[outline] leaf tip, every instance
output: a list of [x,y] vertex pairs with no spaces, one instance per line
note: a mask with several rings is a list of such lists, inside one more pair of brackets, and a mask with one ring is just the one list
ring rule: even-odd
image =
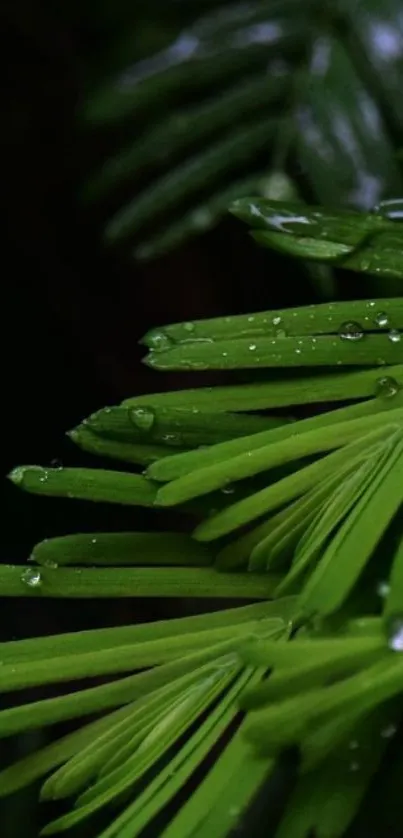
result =
[[17,466],[9,472],[7,476],[10,481],[16,485],[21,485],[24,479],[24,475],[27,467],[23,466]]

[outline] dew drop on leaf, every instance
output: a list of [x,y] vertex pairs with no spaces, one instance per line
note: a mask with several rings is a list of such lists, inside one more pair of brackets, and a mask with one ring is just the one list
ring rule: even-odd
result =
[[33,568],[29,568],[24,570],[21,576],[21,581],[26,585],[31,588],[36,588],[40,587],[42,583],[41,574],[39,569]]
[[151,331],[147,337],[147,344],[151,350],[157,352],[166,350],[172,347],[172,342],[170,337],[161,331]]
[[396,395],[400,388],[398,383],[393,377],[389,376],[385,376],[378,379],[376,383],[375,393],[377,397],[384,398],[390,398]]
[[287,333],[285,330],[281,329],[277,329],[276,332],[276,338],[283,338],[287,337]]
[[230,495],[234,494],[235,490],[235,488],[230,484],[221,488],[221,490],[222,494],[226,495]]
[[149,408],[143,407],[139,407],[131,410],[130,414],[133,424],[141,430],[148,431],[152,428],[155,420],[155,414],[153,410]]
[[272,320],[272,324],[275,326],[277,326],[280,324],[282,320],[281,316],[274,316]]
[[255,351],[256,349],[256,344],[250,344],[249,346],[249,350],[251,351]]
[[195,324],[194,323],[189,321],[190,322],[185,322],[183,327],[185,331],[189,333],[193,332],[195,328]]
[[403,652],[403,617],[396,617],[391,623],[389,628],[389,632],[388,645],[391,650],[397,652]]
[[389,340],[393,343],[399,343],[401,340],[401,333],[396,329],[392,329],[388,334],[388,336]]
[[374,322],[376,325],[382,328],[387,327],[389,324],[389,320],[388,315],[384,312],[379,312],[375,317]]
[[341,325],[339,330],[339,334],[342,340],[355,341],[361,340],[364,336],[363,330],[359,323],[352,321],[347,321]]

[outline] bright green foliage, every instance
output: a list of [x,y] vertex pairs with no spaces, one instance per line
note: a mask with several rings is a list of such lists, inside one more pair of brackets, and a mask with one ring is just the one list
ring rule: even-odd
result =
[[[44,778],[41,795],[46,800],[74,797],[74,805],[45,828],[44,835],[62,832],[86,820],[99,811],[106,814],[101,838],[138,838],[190,779],[196,790],[170,814],[160,834],[167,838],[227,838],[236,824],[247,824],[252,805],[286,748],[297,747],[301,757],[297,782],[275,838],[307,838],[313,828],[320,838],[340,838],[358,811],[372,777],[385,760],[388,741],[400,727],[403,690],[403,528],[403,308],[401,298],[342,302],[169,325],[148,333],[143,340],[148,351],[147,362],[158,368],[267,367],[265,381],[222,386],[140,396],[93,414],[69,434],[78,446],[120,462],[120,469],[16,467],[9,477],[19,488],[38,494],[148,507],[156,525],[152,531],[64,535],[36,544],[26,567],[0,565],[0,593],[4,596],[79,599],[110,597],[186,597],[256,601],[196,616],[0,643],[0,691],[5,693],[58,684],[58,695],[6,705],[0,712],[0,736],[4,737],[69,720],[81,719],[81,727],[0,771],[0,795],[8,794],[39,778]],[[293,246],[296,240],[308,247],[342,245],[353,259],[370,245],[383,266],[382,235],[395,223],[383,217],[304,208],[303,222],[291,206],[249,199],[237,204],[237,215]],[[173,506],[182,510],[187,532],[159,531],[160,509]],[[301,405],[319,405],[328,405],[303,419],[295,418]],[[70,682],[96,677],[103,682],[71,689]],[[214,759],[203,775],[196,773],[213,750]],[[394,235],[395,265],[402,258]],[[135,473],[132,465],[146,466],[145,474]],[[284,368],[303,366],[302,376]]]

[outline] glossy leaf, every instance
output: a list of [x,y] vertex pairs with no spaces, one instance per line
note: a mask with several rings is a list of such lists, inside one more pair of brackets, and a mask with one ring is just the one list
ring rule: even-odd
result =
[[284,421],[275,417],[247,416],[225,412],[213,412],[190,410],[185,407],[155,406],[150,405],[109,407],[96,412],[83,421],[84,427],[97,435],[125,442],[150,442],[164,445],[174,449],[178,447],[195,447],[214,444],[223,441],[256,433],[277,425],[282,425]]
[[267,577],[249,575],[246,579],[241,575],[219,573],[207,567],[179,568],[166,567],[154,568],[141,567],[137,568],[57,568],[45,567],[38,569],[28,566],[0,565],[0,588],[3,596],[27,596],[72,598],[148,597],[197,597],[261,599],[270,597],[280,580],[279,576]]
[[[246,447],[244,453],[225,461],[193,472],[166,485],[157,493],[156,504],[173,505],[224,486],[229,482],[252,476],[262,471],[267,470],[332,450],[348,444],[380,428],[384,432],[385,420],[382,414],[377,415],[359,418],[298,434],[296,425],[293,435],[283,441],[256,448],[253,452]],[[387,428],[399,423],[403,418],[403,408],[389,411]]]
[[304,614],[329,614],[340,606],[357,580],[365,565],[403,501],[403,444],[400,430],[384,446],[373,480],[355,506],[332,540],[317,567],[307,583],[300,598],[300,607]]
[[185,534],[170,532],[120,532],[118,533],[87,533],[63,536],[45,540],[36,545],[31,555],[31,560],[45,566],[76,565],[88,565],[92,566],[107,565],[166,565],[203,566],[211,564],[213,558],[210,553]]
[[270,431],[216,445],[208,449],[204,449],[176,455],[166,459],[166,462],[152,465],[149,469],[149,473],[153,480],[164,482],[179,478],[190,473],[198,468],[204,468],[214,464],[222,463],[244,453],[245,449],[252,452],[266,445],[279,443],[292,438],[296,433],[301,434],[334,425],[340,422],[350,421],[378,416],[378,420],[382,426],[381,415],[384,411],[394,411],[403,407],[403,393],[394,387],[388,389],[390,382],[385,382],[385,398],[379,398],[313,416],[290,426],[274,429]]
[[321,480],[325,479],[338,468],[345,466],[349,459],[367,448],[373,442],[364,436],[357,442],[346,446],[324,457],[320,460],[302,468],[253,495],[227,508],[199,525],[194,532],[194,537],[202,541],[213,540],[236,529],[301,496],[315,486]]
[[152,483],[143,476],[121,472],[79,468],[44,468],[37,466],[19,466],[11,472],[9,476],[10,480],[23,490],[37,494],[73,498],[92,501],[147,506],[152,506],[155,500],[155,489]]
[[[281,380],[273,376],[272,380],[260,383],[184,390],[134,397],[124,401],[124,405],[141,406],[147,404],[154,407],[167,406],[185,407],[189,410],[195,409],[209,412],[213,407],[217,411],[248,411],[319,402],[347,401],[372,396],[378,393],[386,397],[394,395],[393,388],[381,387],[378,382],[386,377],[381,375],[379,369],[366,369],[359,371],[346,370],[342,373],[333,372],[327,373],[319,372],[312,369],[309,376],[302,374],[297,377],[289,377],[286,372],[282,372]],[[399,364],[388,368],[388,379],[396,383],[395,389],[403,388],[403,365]]]

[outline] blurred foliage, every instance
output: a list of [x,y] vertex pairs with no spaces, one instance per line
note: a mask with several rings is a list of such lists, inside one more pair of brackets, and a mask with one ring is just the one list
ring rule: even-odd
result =
[[[291,187],[302,198],[330,205],[369,209],[383,199],[399,196],[403,187],[402,168],[396,156],[401,125],[400,82],[403,64],[403,25],[399,0],[322,3],[318,0],[270,0],[230,3],[187,3],[179,2],[139,4],[134,10],[123,3],[97,20],[106,42],[87,64],[88,88],[78,114],[80,124],[102,151],[83,190],[83,200],[103,205],[106,243],[123,245],[128,253],[147,260],[218,224],[233,193],[285,198]],[[278,176],[291,180],[278,195]]]

